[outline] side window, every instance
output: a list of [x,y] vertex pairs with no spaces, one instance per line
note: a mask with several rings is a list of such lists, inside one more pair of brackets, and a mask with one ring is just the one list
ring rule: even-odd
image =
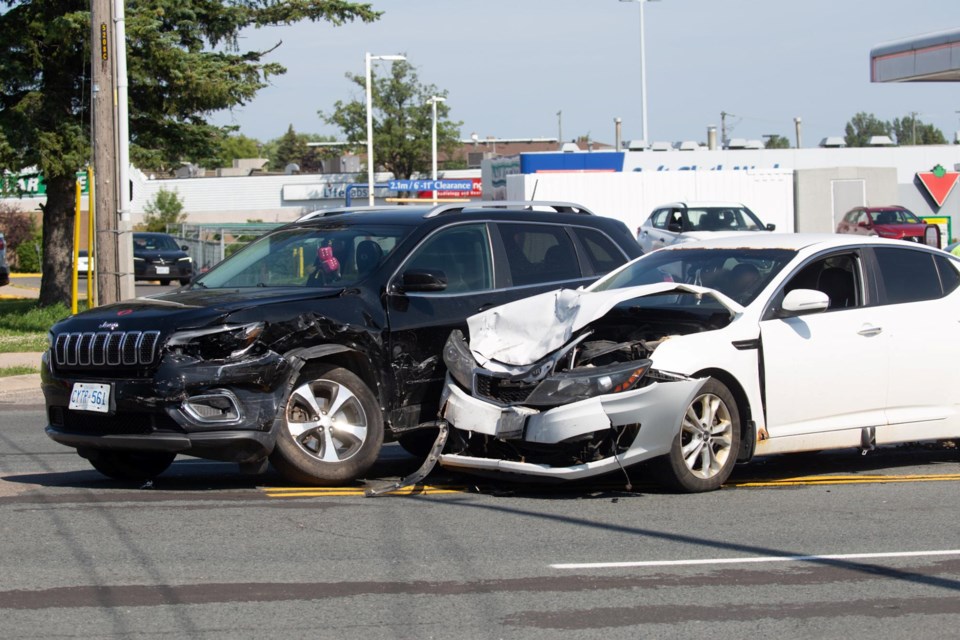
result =
[[943,295],[940,283],[940,277],[935,263],[933,254],[925,251],[909,249],[879,247],[874,250],[879,265],[883,287],[886,294],[886,303],[893,304],[935,299]]
[[500,223],[499,228],[509,265],[513,285],[536,284],[576,279],[582,277],[573,243],[567,235],[564,227],[557,225],[543,225],[516,223]]
[[653,227],[660,229],[666,229],[668,222],[668,218],[670,211],[666,209],[662,209],[655,212],[652,216],[652,223]]
[[788,280],[784,288],[785,293],[797,289],[812,289],[826,293],[830,301],[827,311],[864,306],[864,301],[860,279],[859,259],[856,254],[837,254],[814,261],[805,266]]
[[491,258],[486,224],[458,225],[443,229],[427,239],[414,253],[403,269],[409,269],[440,271],[446,276],[448,284],[445,291],[451,293],[463,293],[491,289],[493,281]]
[[583,247],[595,275],[601,275],[613,270],[626,262],[626,258],[623,253],[609,237],[594,229],[578,227],[572,229]]
[[958,273],[956,263],[947,257],[936,255],[934,259],[937,266],[944,295],[951,293],[960,285],[960,273]]

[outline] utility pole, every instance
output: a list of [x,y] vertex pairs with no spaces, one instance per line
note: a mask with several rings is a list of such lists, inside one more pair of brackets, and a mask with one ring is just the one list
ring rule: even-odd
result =
[[91,12],[92,42],[99,45],[92,47],[91,65],[93,116],[92,141],[95,172],[96,243],[97,250],[96,261],[97,290],[100,305],[118,301],[120,297],[120,282],[118,264],[117,216],[118,194],[116,180],[116,123],[114,115],[114,100],[115,84],[114,65],[115,45],[111,0],[91,0]]

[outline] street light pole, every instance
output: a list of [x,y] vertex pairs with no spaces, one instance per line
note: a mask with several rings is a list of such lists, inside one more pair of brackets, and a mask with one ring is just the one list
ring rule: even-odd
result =
[[371,55],[369,52],[365,52],[365,79],[367,146],[368,186],[368,202],[370,206],[374,206],[374,175],[373,142],[372,109],[371,65],[373,60],[398,61],[406,60],[405,56],[399,55]]
[[642,135],[645,144],[649,144],[648,133],[647,108],[646,70],[645,65],[645,35],[644,12],[644,4],[655,0],[620,0],[620,2],[635,2],[639,4],[640,31],[640,55],[641,77],[641,101]]
[[[431,104],[432,109],[432,180],[436,183],[438,176],[438,164],[437,141],[437,106],[438,102],[446,101],[444,97],[433,95],[427,102]],[[438,192],[433,189],[433,200],[436,204]]]

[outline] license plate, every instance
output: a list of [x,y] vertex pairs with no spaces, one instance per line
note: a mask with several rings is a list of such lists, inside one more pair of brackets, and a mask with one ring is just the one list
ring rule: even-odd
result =
[[156,269],[156,273],[159,275],[166,275],[170,273],[170,267],[166,266],[157,266]]
[[106,413],[109,411],[109,407],[110,385],[97,383],[79,383],[74,383],[68,405],[68,409],[73,410],[92,411]]

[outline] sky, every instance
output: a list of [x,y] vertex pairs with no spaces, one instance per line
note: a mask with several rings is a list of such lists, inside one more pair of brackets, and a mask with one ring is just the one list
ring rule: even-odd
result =
[[[461,137],[532,138],[562,136],[565,141],[584,136],[613,145],[616,117],[622,118],[623,140],[641,139],[640,4],[619,0],[371,0],[371,6],[384,14],[376,23],[351,23],[337,27],[321,22],[245,31],[239,40],[241,49],[266,49],[283,42],[268,58],[288,68],[248,104],[213,116],[213,123],[239,125],[240,133],[263,142],[280,136],[292,125],[296,131],[342,137],[338,129],[323,122],[317,111],[330,113],[336,101],[364,100],[364,90],[346,79],[345,73],[364,74],[364,55],[405,54],[423,83],[447,92],[451,121],[462,121]],[[708,125],[721,126],[721,112],[725,112],[729,138],[759,139],[774,133],[795,141],[794,117],[802,118],[802,146],[816,146],[823,137],[843,135],[845,124],[861,110],[888,121],[915,113],[920,121],[938,126],[951,143],[960,127],[960,83],[870,83],[869,51],[880,44],[960,27],[960,3],[952,0],[659,0],[644,3],[648,136],[649,141],[706,141]],[[388,62],[375,62],[375,71],[386,74]]]

